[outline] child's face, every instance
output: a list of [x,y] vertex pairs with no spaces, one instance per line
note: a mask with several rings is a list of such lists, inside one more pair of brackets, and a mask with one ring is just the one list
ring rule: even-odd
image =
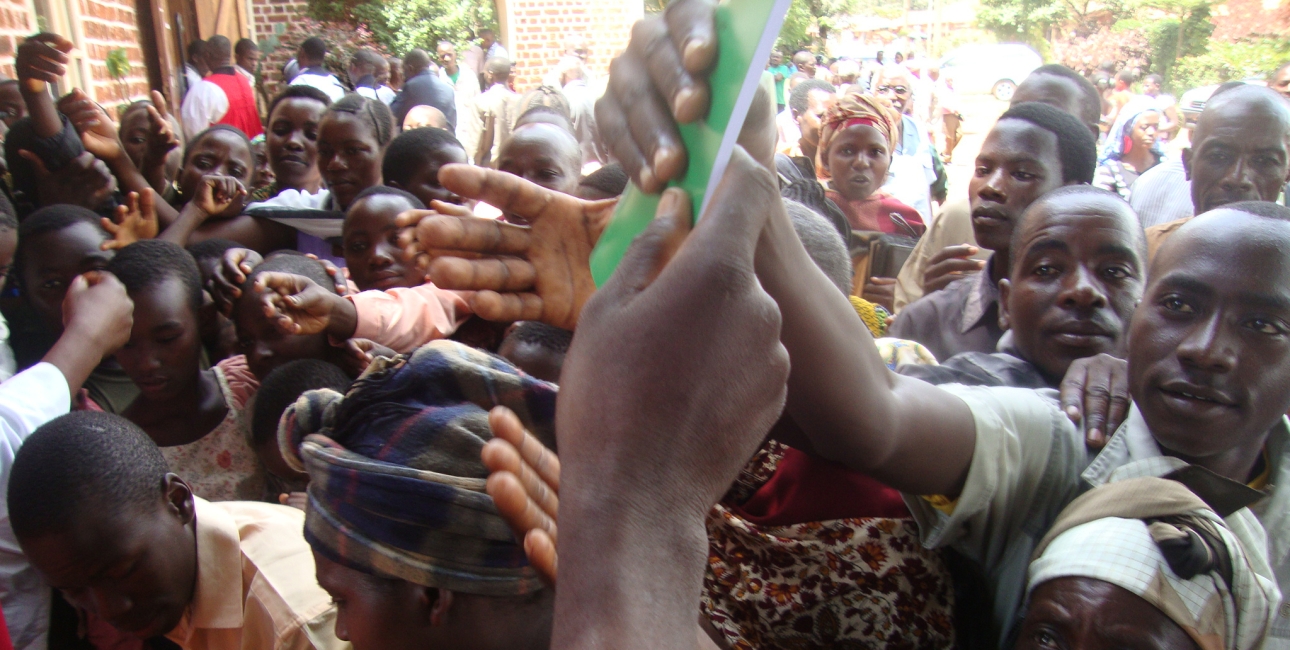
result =
[[255,446],[255,452],[269,473],[286,481],[298,484],[303,483],[307,485],[309,478],[307,473],[299,471],[290,466],[283,458],[276,435],[268,437]]
[[197,381],[200,371],[201,339],[197,316],[191,304],[187,287],[179,278],[169,277],[160,282],[129,294],[134,303],[134,319],[130,338],[126,345],[115,354],[116,358],[132,381],[139,387],[142,395],[153,401],[178,397]]
[[433,200],[459,205],[463,203],[463,199],[440,184],[438,174],[441,167],[450,164],[464,164],[468,162],[464,149],[450,145],[431,152],[427,160],[408,178],[406,185],[391,180],[387,185],[402,189],[414,195],[428,207]]
[[319,178],[317,145],[319,126],[326,108],[321,102],[307,98],[289,98],[283,100],[274,108],[266,137],[270,164],[280,187],[290,189],[302,189]]
[[5,112],[2,120],[6,127],[12,127],[13,123],[27,115],[25,102],[22,97],[17,83],[0,84],[0,111]]
[[255,189],[268,186],[274,182],[275,178],[274,173],[270,167],[265,142],[259,142],[252,145],[255,164],[252,183]]
[[22,271],[23,290],[28,302],[52,331],[61,333],[63,329],[62,303],[70,284],[75,277],[88,271],[105,269],[113,253],[99,249],[107,237],[101,229],[87,222],[78,222],[62,230],[43,233],[34,237],[27,244]]
[[246,356],[249,368],[261,380],[274,369],[290,361],[307,358],[329,360],[331,347],[325,334],[299,335],[284,334],[265,317],[259,297],[255,292],[245,291],[234,303],[233,318],[237,333],[239,351]]
[[85,516],[77,519],[73,530],[52,532],[20,540],[24,553],[48,584],[59,590],[71,605],[96,615],[121,631],[140,639],[163,635],[177,627],[191,602],[197,574],[196,546],[192,527],[194,516],[191,491],[171,487],[169,479],[179,480],[169,474],[167,501],[159,498],[149,512],[138,512],[139,508],[95,507],[93,503],[84,506]]
[[[514,132],[509,140],[501,147],[498,170],[519,176],[542,187],[572,195],[576,193],[580,175],[580,151],[574,137],[555,126],[545,123],[531,123]],[[510,222],[525,224],[524,220],[508,214],[506,218]]]
[[246,141],[234,133],[226,130],[212,131],[191,146],[187,160],[180,172],[179,183],[182,194],[190,199],[195,196],[199,184],[204,175],[223,175],[233,177],[242,183],[244,187],[250,188],[255,165],[253,155]]
[[120,138],[124,149],[128,156],[138,169],[142,169],[147,149],[147,140],[150,130],[149,115],[146,109],[135,109],[126,113],[122,120],[120,128]]
[[565,355],[533,343],[520,341],[513,337],[506,338],[498,350],[498,354],[532,377],[553,383],[558,383]]
[[320,127],[318,147],[318,164],[323,177],[341,209],[348,210],[355,196],[365,189],[382,184],[381,166],[383,151],[370,124],[366,121],[348,113],[329,112],[324,118]]
[[362,291],[418,286],[424,283],[424,274],[412,263],[405,261],[402,248],[397,243],[399,230],[394,220],[399,213],[414,208],[407,200],[401,197],[388,195],[375,195],[364,198],[352,205],[346,216],[343,228],[343,254],[351,278]]

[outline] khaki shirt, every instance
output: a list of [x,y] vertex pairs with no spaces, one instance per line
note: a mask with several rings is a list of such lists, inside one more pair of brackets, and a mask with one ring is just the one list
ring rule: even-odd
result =
[[304,513],[291,507],[255,502],[208,502],[195,496],[198,577],[193,601],[180,624],[166,636],[186,650],[340,650],[351,646],[335,637],[336,608],[328,594],[317,584],[312,550],[303,537]]
[[[1035,547],[1063,509],[1081,493],[1103,483],[1145,476],[1162,476],[1185,465],[1184,461],[1163,455],[1136,407],[1100,454],[1094,455],[1085,447],[1084,434],[1061,412],[1055,391],[949,385],[940,387],[963,400],[974,414],[977,435],[974,454],[962,493],[948,514],[925,498],[908,494],[904,499],[918,522],[923,543],[929,548],[950,547],[979,564],[993,594],[993,625],[1005,645],[1011,628],[1019,622],[1029,563]],[[1285,419],[1270,434],[1267,449],[1270,466],[1269,497],[1226,518],[1229,527],[1244,538],[1261,540],[1268,546],[1262,556],[1247,548],[1261,573],[1277,580],[1282,590],[1290,589],[1290,490],[1277,488],[1290,482],[1289,429]],[[1264,648],[1290,649],[1290,619],[1282,606]]]
[[1189,221],[1192,217],[1188,217],[1182,219],[1146,228],[1145,233],[1146,241],[1148,249],[1148,262],[1153,259],[1156,253],[1165,240],[1183,225]]

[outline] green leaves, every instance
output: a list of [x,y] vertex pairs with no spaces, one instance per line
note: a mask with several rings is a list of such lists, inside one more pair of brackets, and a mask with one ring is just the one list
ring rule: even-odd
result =
[[106,58],[105,63],[109,76],[114,80],[120,82],[130,74],[132,68],[125,48],[116,48],[109,51]]
[[496,25],[496,10],[493,0],[309,0],[309,14],[320,20],[365,25],[377,41],[393,52],[402,54],[414,48],[421,48],[433,52],[438,42],[444,40],[461,45],[473,39],[478,28]]

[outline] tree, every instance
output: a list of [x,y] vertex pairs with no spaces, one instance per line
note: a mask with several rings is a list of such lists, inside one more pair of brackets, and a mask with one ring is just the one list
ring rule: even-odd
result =
[[980,27],[995,34],[1000,42],[1021,41],[1044,49],[1050,28],[1063,24],[1069,18],[1069,7],[1061,0],[981,0],[976,19]]
[[493,0],[309,0],[308,11],[311,16],[322,21],[341,22],[364,26],[372,32],[377,41],[393,52],[401,54],[418,47],[432,52],[440,40],[462,45],[473,40],[479,28],[496,26],[496,9]]
[[806,49],[824,42],[837,23],[838,19],[856,13],[861,0],[793,0],[788,11],[777,42],[778,48],[787,54]]

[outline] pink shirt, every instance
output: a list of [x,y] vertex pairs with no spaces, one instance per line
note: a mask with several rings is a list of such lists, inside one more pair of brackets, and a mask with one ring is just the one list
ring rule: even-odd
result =
[[442,290],[431,283],[416,287],[391,289],[387,291],[367,291],[346,296],[356,307],[358,323],[353,338],[368,339],[402,353],[408,353],[431,341],[448,337],[472,314],[466,299],[471,293]]

